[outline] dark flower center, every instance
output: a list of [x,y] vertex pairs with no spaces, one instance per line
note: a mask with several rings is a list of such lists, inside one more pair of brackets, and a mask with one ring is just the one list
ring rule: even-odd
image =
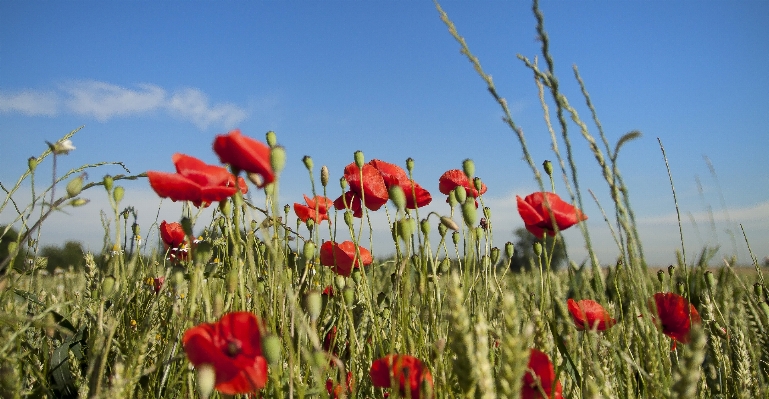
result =
[[226,351],[225,353],[230,357],[236,357],[241,351],[241,347],[239,343],[234,341],[229,341],[227,345]]

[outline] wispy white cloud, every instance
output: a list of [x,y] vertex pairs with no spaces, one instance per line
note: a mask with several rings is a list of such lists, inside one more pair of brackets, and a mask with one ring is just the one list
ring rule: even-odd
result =
[[5,113],[11,113],[16,112],[31,116],[55,116],[58,112],[58,96],[53,92],[25,90],[17,92],[10,92],[0,91],[0,112]]
[[205,93],[195,88],[187,88],[169,93],[166,89],[154,84],[143,83],[131,88],[94,80],[83,80],[66,83],[60,86],[57,91],[41,91],[29,89],[16,92],[8,92],[0,91],[0,113],[20,113],[31,116],[54,116],[62,112],[94,118],[102,123],[116,117],[139,116],[159,112],[164,112],[176,118],[191,122],[203,131],[212,126],[230,129],[247,118],[249,113],[243,108],[231,103],[210,103]]

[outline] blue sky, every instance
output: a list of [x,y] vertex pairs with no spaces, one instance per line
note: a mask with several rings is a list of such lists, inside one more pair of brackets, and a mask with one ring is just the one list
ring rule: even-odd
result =
[[[318,170],[324,163],[332,171],[331,198],[340,194],[336,180],[357,149],[370,158],[401,164],[410,156],[416,160],[415,180],[434,194],[430,211],[449,212],[437,187],[438,176],[469,158],[476,160],[476,172],[490,188],[485,199],[494,212],[495,243],[501,246],[522,223],[515,210],[515,195],[526,195],[537,188],[513,133],[501,122],[502,113],[446,29],[431,1],[321,2],[191,2],[99,1],[39,2],[0,1],[0,182],[11,187],[26,168],[26,159],[77,126],[86,125],[73,139],[77,150],[60,159],[59,173],[86,163],[121,160],[134,174],[148,170],[172,171],[171,154],[180,151],[215,164],[211,144],[215,135],[239,126],[243,133],[259,139],[273,129],[289,154],[281,185],[281,202],[294,203],[311,190],[301,158],[311,154]],[[542,7],[563,92],[585,120],[591,120],[570,68],[577,64],[611,143],[630,130],[639,130],[645,135],[624,148],[619,164],[628,185],[650,262],[669,264],[680,244],[672,196],[657,137],[664,143],[677,189],[689,259],[704,245],[721,245],[720,257],[737,252],[742,262],[750,260],[738,225],[742,223],[757,257],[769,256],[769,174],[765,170],[769,136],[769,73],[769,3],[712,1],[542,1]],[[462,2],[446,1],[441,4],[512,108],[514,120],[523,128],[536,163],[554,158],[531,72],[515,57],[518,53],[533,59],[540,52],[529,2],[495,1]],[[59,244],[74,237],[98,251],[102,237],[99,211],[109,209],[102,192],[93,191],[90,205],[53,218],[43,231],[42,242]],[[605,207],[611,202],[592,154],[573,123],[571,128],[581,187],[594,191]],[[128,183],[125,204],[137,207],[144,232],[154,223],[160,202],[145,182]],[[600,212],[585,191],[587,223],[602,262],[612,262],[617,253]],[[577,229],[567,234],[574,260],[581,262],[586,254]],[[164,201],[159,217],[177,220],[182,206]],[[108,167],[91,171],[91,181],[121,170]],[[708,156],[719,178],[715,180],[702,156]],[[7,209],[0,216],[0,223],[14,219]],[[386,237],[383,215],[377,236]],[[28,190],[14,198],[22,203]]]

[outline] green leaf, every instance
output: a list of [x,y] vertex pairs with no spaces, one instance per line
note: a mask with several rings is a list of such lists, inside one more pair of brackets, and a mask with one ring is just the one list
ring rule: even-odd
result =
[[[49,369],[49,378],[52,390],[61,398],[76,398],[78,395],[77,391],[78,383],[71,371],[74,366],[85,370],[86,350],[86,346],[88,335],[88,331],[85,323],[74,335],[63,341],[61,345],[54,350],[50,360]],[[70,358],[70,351],[72,355]]]

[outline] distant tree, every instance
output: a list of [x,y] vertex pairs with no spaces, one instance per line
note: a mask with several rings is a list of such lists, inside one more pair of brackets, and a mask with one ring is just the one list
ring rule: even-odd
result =
[[[534,243],[539,241],[536,237],[522,226],[514,231],[516,237],[515,248],[511,265],[511,271],[521,271],[539,267],[535,257],[533,247]],[[566,254],[565,247],[562,240],[557,240],[555,246],[551,266],[553,270],[557,269],[563,264],[566,259]],[[543,244],[545,250],[549,252],[553,246],[554,237],[547,236]]]
[[71,267],[77,270],[81,269],[85,266],[84,253],[81,243],[74,241],[67,241],[62,248],[54,246],[46,246],[41,249],[40,256],[48,258],[47,269],[51,272],[57,268],[60,268],[66,270]]

